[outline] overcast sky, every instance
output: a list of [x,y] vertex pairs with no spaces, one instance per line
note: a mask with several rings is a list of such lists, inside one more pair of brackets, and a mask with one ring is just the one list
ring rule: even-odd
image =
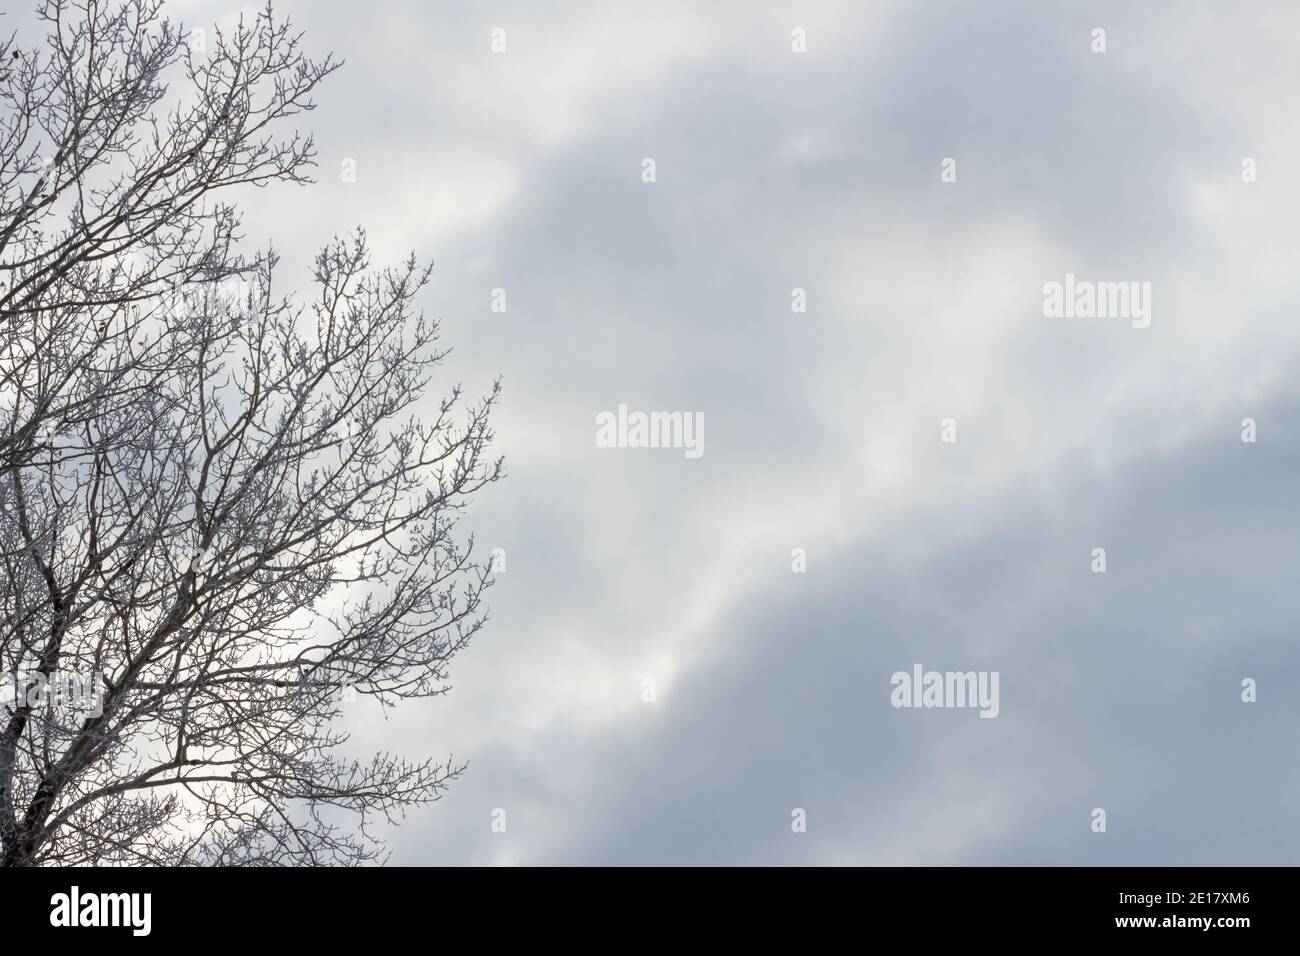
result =
[[[425,304],[454,348],[443,379],[477,393],[504,377],[497,441],[511,472],[467,516],[481,547],[506,550],[487,629],[454,665],[451,694],[380,717],[362,704],[349,713],[358,746],[469,760],[468,776],[390,833],[396,864],[1282,864],[1297,860],[1300,505],[1300,339],[1296,323],[1300,128],[1295,121],[1300,11],[1294,4],[957,2],[353,3],[276,3],[307,33],[306,46],[347,60],[318,95],[319,184],[263,191],[245,212],[250,242],[273,241],[285,256],[280,284],[308,288],[310,254],[330,236],[364,224],[381,260],[416,252],[437,262]],[[1000,713],[891,707],[891,674],[924,668],[1000,672]],[[597,447],[595,417],[618,407],[703,414],[705,451]],[[1045,317],[1043,285],[1066,278],[1151,284],[1150,319]],[[231,16],[230,3],[173,3],[190,26]],[[1258,701],[1242,702],[1242,679],[1257,680]],[[1093,548],[1106,548],[1107,572],[1093,573]],[[1256,420],[1257,442],[1242,442],[1242,419]],[[957,442],[940,441],[943,419],[954,419]],[[1093,832],[1093,808],[1106,809],[1106,833]]]

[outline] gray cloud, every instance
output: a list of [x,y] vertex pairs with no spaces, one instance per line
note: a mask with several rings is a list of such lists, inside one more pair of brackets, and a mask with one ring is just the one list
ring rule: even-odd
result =
[[[427,307],[445,320],[450,375],[480,390],[500,371],[508,387],[498,433],[513,474],[468,517],[482,545],[508,550],[487,633],[458,663],[453,693],[380,722],[358,709],[356,743],[467,757],[471,773],[441,802],[392,832],[398,863],[1282,863],[1295,859],[1293,746],[1297,729],[1292,479],[1300,452],[1294,252],[1297,137],[1286,95],[1300,69],[1286,54],[1300,15],[1285,8],[1230,11],[1211,3],[1055,7],[1041,4],[681,4],[647,7],[567,4],[289,4],[308,41],[349,61],[309,119],[322,147],[319,185],[258,195],[249,238],[274,237],[291,280],[320,240],[362,222],[385,256],[415,249],[439,262]],[[932,668],[1001,670],[1002,715],[890,708],[888,675],[919,661]],[[706,455],[596,448],[594,415],[619,404],[705,413]],[[1154,284],[1153,324],[1043,318],[1041,286],[1066,274]],[[958,419],[958,444],[938,442],[940,418]],[[1241,677],[1259,679],[1259,703],[1239,702]],[[1088,832],[1091,807],[1108,808],[1108,833]],[[1244,416],[1260,421],[1259,444],[1238,441]],[[1108,53],[1087,51],[1092,27],[1108,29]],[[1094,546],[1108,548],[1108,574],[1088,572]],[[1259,183],[1239,181],[1242,157],[1259,159]],[[792,27],[808,29],[809,53],[790,53]],[[791,548],[808,549],[808,574],[790,573]],[[959,182],[940,184],[939,162],[955,156]],[[491,28],[507,29],[508,53],[489,53]],[[808,809],[808,833],[790,833],[791,808]],[[791,288],[807,289],[808,313],[790,313]],[[343,157],[358,160],[358,182],[338,181]],[[494,807],[509,811],[507,834],[488,830]],[[508,313],[488,310],[494,287],[508,290]],[[654,186],[638,180],[644,156],[659,164]],[[642,679],[657,680],[659,702],[641,703]]]

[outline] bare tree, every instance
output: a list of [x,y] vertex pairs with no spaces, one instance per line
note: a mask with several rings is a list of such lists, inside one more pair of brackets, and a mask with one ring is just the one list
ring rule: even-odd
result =
[[341,701],[353,693],[390,703],[445,692],[447,662],[484,623],[480,599],[491,578],[455,525],[470,495],[502,475],[500,459],[489,459],[489,414],[499,390],[466,404],[457,385],[441,400],[425,395],[431,372],[446,354],[413,302],[431,273],[413,259],[394,269],[372,270],[362,234],[329,243],[315,259],[314,293],[302,301],[272,294],[273,253],[241,256],[238,213],[223,197],[234,188],[305,181],[315,153],[310,137],[278,132],[285,120],[312,108],[311,93],[338,64],[306,58],[295,33],[267,10],[229,33],[189,34],[164,18],[156,0],[46,2],[37,9],[46,41],[29,50],[13,35],[0,46],[0,669],[0,856],[4,865],[363,863],[385,853],[367,824],[437,797],[462,768],[453,762],[349,757],[338,723]]

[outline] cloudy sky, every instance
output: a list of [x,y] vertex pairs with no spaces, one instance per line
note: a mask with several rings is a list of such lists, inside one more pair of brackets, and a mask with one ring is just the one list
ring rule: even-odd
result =
[[[330,236],[363,224],[380,259],[416,252],[437,262],[425,305],[455,349],[444,372],[473,393],[504,377],[497,441],[511,473],[469,513],[480,546],[506,551],[485,633],[455,664],[451,694],[383,717],[359,704],[350,715],[358,746],[469,760],[467,777],[390,833],[396,864],[1286,864],[1300,854],[1297,540],[1300,536],[1300,344],[1296,314],[1300,140],[1294,113],[1300,9],[1286,3],[799,2],[311,2],[276,3],[307,33],[307,47],[346,59],[306,119],[319,140],[319,184],[261,192],[245,212],[248,236],[285,254],[281,283],[307,287],[310,253]],[[891,707],[890,675],[919,663],[927,669],[1000,672],[1000,713]],[[703,414],[705,451],[597,447],[596,415],[619,406]],[[1045,317],[1043,285],[1065,278],[1151,283],[1150,320]],[[229,2],[172,4],[190,26],[231,17]],[[1106,548],[1107,573],[1093,573],[1093,548]],[[1257,442],[1242,442],[1242,419],[1256,420]],[[1242,702],[1243,679],[1256,680],[1258,701]],[[506,312],[492,312],[492,290],[506,289]],[[792,289],[806,290],[806,312],[792,312]],[[1106,809],[1106,833],[1093,832],[1093,808]]]

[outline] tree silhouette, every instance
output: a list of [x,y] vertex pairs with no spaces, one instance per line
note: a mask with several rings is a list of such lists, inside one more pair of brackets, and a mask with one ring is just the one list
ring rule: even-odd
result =
[[488,459],[489,416],[500,386],[475,402],[426,395],[431,373],[446,353],[413,301],[431,273],[412,258],[397,268],[372,270],[363,233],[330,242],[315,259],[313,294],[303,303],[271,294],[275,254],[242,255],[239,216],[226,198],[234,188],[306,181],[315,153],[311,137],[279,131],[287,119],[312,108],[311,92],[338,64],[305,57],[298,36],[268,8],[228,33],[186,34],[151,0],[116,3],[46,1],[36,10],[48,38],[32,51],[11,36],[0,48],[0,613],[0,817],[0,859],[6,865],[363,863],[385,853],[367,824],[438,796],[462,766],[380,754],[361,762],[341,755],[340,703],[354,694],[390,703],[444,693],[447,663],[484,624],[480,600],[491,579],[455,526],[471,494],[503,475],[500,459]]

